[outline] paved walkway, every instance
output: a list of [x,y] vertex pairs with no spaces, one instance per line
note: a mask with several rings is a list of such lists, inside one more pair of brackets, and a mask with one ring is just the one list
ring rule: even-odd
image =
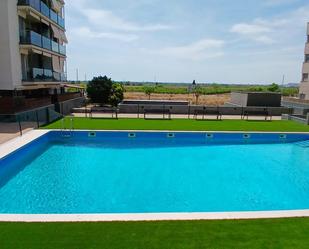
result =
[[[20,136],[19,126],[18,123],[14,123],[0,122],[0,144],[2,144],[10,140],[19,136]],[[22,123],[22,127],[23,133],[34,129],[35,127],[36,129],[36,123],[28,122],[24,122]]]

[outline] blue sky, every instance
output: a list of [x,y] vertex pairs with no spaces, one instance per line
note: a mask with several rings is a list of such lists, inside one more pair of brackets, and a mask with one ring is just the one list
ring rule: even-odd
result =
[[260,83],[264,84],[274,82],[281,83],[283,74],[286,76],[286,82],[296,82],[300,81],[306,35],[306,25],[309,20],[309,5],[308,0],[238,0],[232,1],[220,0],[90,0],[67,0],[66,5],[66,25],[69,42],[67,49],[68,55],[68,78],[76,80],[76,68],[79,68],[79,78],[83,80],[86,73],[88,80],[97,75],[107,75],[115,80],[141,81],[180,82],[192,82],[194,78],[199,82],[208,83],[212,82],[227,83]]

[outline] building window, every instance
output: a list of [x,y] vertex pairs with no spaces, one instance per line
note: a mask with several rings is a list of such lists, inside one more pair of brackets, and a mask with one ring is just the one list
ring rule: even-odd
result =
[[304,73],[303,76],[303,80],[301,81],[308,81],[309,74],[308,73]]
[[309,62],[309,54],[306,54],[305,57],[305,61],[306,63]]

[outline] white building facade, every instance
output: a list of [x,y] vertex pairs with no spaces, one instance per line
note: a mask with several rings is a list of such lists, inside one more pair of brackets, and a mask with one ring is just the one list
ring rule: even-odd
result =
[[303,66],[302,71],[302,78],[300,88],[300,98],[302,99],[309,100],[309,22],[307,25],[307,41],[305,47],[305,53]]
[[48,95],[59,92],[63,83],[66,82],[66,47],[67,39],[65,33],[64,0],[0,0],[0,7],[0,98],[9,97],[13,95],[21,95],[26,96],[30,94],[38,96]]

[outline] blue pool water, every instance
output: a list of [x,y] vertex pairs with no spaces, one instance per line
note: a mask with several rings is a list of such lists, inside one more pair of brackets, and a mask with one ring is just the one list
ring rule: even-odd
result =
[[275,134],[253,134],[246,137],[242,134],[214,134],[210,135],[194,133],[177,134],[168,138],[166,133],[137,133],[135,138],[129,138],[127,133],[97,133],[95,137],[89,137],[87,132],[76,132],[72,138],[63,138],[59,132],[52,132],[0,161],[0,213],[21,213],[25,214],[40,213],[117,213],[176,212],[248,211],[309,209],[309,147],[301,145],[299,141],[308,140],[309,136],[299,134],[286,136]]

